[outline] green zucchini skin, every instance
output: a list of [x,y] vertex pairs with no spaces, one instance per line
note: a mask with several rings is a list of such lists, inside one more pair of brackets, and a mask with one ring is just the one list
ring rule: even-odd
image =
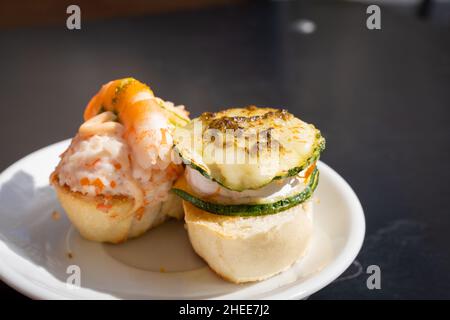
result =
[[312,195],[318,184],[319,178],[319,172],[316,167],[311,175],[309,183],[303,191],[295,195],[272,203],[258,204],[223,205],[215,203],[207,202],[192,195],[180,189],[174,188],[171,190],[183,199],[191,203],[202,210],[218,215],[235,216],[245,217],[266,215],[273,214],[289,209],[302,203],[309,199]]
[[305,169],[315,162],[319,160],[321,154],[325,149],[326,144],[326,140],[319,134],[318,135],[319,142],[318,144],[310,158],[301,166],[295,167],[288,170],[286,174],[277,176],[273,178],[273,180],[277,180],[297,175],[299,173],[303,170]]

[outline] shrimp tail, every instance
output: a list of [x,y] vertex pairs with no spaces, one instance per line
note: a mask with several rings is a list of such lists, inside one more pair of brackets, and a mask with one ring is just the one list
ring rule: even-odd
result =
[[154,97],[153,91],[145,84],[133,78],[129,77],[130,78],[125,78],[111,81],[104,85],[102,87],[98,93],[92,98],[86,107],[84,113],[84,120],[86,121],[102,112],[110,111],[118,115],[120,121],[120,115],[125,108],[139,99],[146,99]]

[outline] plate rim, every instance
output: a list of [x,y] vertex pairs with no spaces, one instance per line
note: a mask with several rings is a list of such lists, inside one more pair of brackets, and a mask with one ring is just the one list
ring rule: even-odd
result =
[[[354,191],[344,178],[340,175],[332,168],[324,162],[319,160],[318,165],[320,170],[325,170],[338,185],[348,199],[351,207],[349,218],[349,222],[350,226],[347,240],[339,255],[335,258],[326,266],[310,279],[297,283],[286,284],[287,288],[283,290],[283,286],[270,291],[262,295],[259,299],[289,299],[291,300],[305,298],[327,286],[342,274],[354,261],[361,249],[364,241],[366,227],[364,211],[359,199]],[[0,279],[15,290],[33,299],[70,299],[69,294],[63,295],[56,293],[50,288],[44,289],[42,286],[32,282],[23,275],[16,271],[2,259],[0,259]],[[39,153],[58,146],[70,143],[70,139],[65,139],[34,151],[22,158],[16,161],[0,173],[0,184],[3,184],[6,176],[23,162]],[[244,297],[240,296],[240,292],[234,292],[213,297],[210,299],[247,299]],[[114,299],[114,297],[101,293],[96,293],[100,296],[92,299]],[[7,246],[4,240],[0,238],[0,252],[4,250]],[[25,259],[22,257],[16,257],[19,259]],[[273,293],[274,290],[281,291]]]

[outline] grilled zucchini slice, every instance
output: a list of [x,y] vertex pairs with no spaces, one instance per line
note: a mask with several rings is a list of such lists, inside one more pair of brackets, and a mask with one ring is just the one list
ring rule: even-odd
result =
[[246,204],[230,205],[225,205],[209,202],[195,196],[190,188],[187,184],[183,175],[175,184],[172,190],[175,193],[183,199],[191,203],[195,206],[205,211],[219,215],[238,216],[256,216],[274,214],[288,209],[304,202],[311,197],[318,184],[319,178],[319,172],[316,167],[309,178],[308,185],[299,193],[271,203]]
[[185,127],[177,128],[174,132],[174,139],[175,147],[184,162],[200,172],[206,177],[217,182],[226,188],[237,191],[260,188],[269,183],[273,180],[295,175],[318,159],[325,146],[325,139],[321,136],[320,131],[311,124],[305,123],[285,110],[250,106],[245,108],[234,108],[215,113],[206,112],[199,117],[193,120]]

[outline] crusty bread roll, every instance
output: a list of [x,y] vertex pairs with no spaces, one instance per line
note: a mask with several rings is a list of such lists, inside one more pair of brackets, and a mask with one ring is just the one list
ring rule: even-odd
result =
[[236,217],[211,214],[196,207],[186,201],[182,201],[185,212],[185,220],[190,240],[194,249],[208,264],[215,272],[227,280],[237,283],[263,280],[275,275],[287,269],[302,256],[305,254],[313,229],[313,206],[311,200],[278,214],[252,217]]
[[99,203],[103,203],[105,199],[101,196],[93,197],[83,195],[80,193],[70,191],[68,187],[62,187],[55,182],[53,185],[57,193],[58,198],[69,218],[81,235],[88,240],[102,242],[119,243],[131,238],[139,236],[149,229],[155,227],[163,222],[170,216],[180,219],[182,218],[183,212],[181,201],[176,195],[170,193],[168,200],[152,206],[148,206],[142,211],[138,211],[130,214],[130,211],[133,207],[133,199],[122,197],[113,197],[110,201],[111,208],[106,211],[98,207]]

